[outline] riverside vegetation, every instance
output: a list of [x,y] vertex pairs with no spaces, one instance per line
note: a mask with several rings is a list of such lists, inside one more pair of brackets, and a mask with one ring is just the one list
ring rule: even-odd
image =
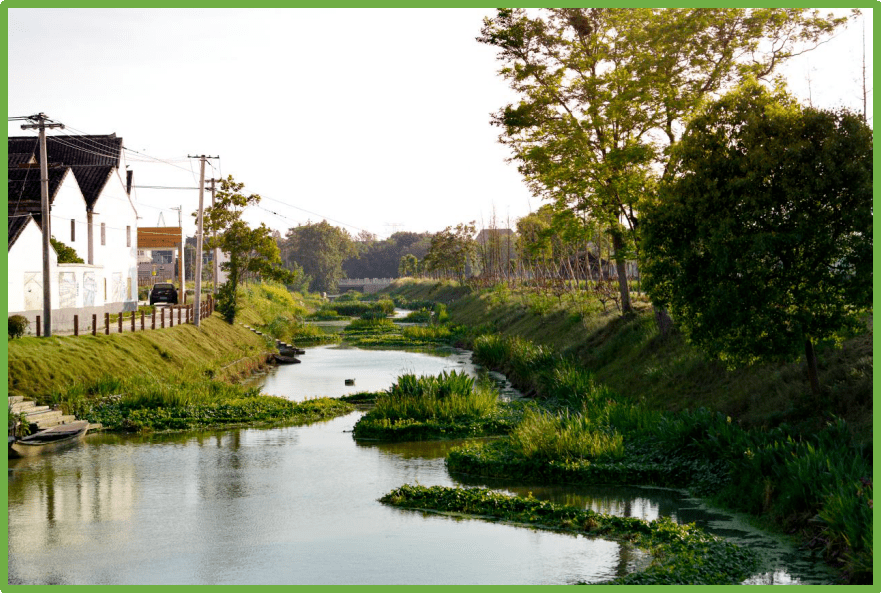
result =
[[[304,423],[352,412],[354,405],[336,399],[324,398],[297,403],[282,398],[258,394],[258,390],[240,385],[236,381],[265,365],[268,353],[275,349],[274,340],[259,337],[239,324],[228,324],[217,313],[202,321],[201,331],[188,323],[160,330],[99,336],[54,336],[50,338],[22,338],[8,341],[8,394],[25,396],[43,405],[56,405],[82,419],[101,423],[107,431],[170,431],[252,425]],[[245,284],[239,287],[240,321],[261,330],[273,338],[299,342],[328,340],[327,336],[301,319],[319,299],[293,294],[277,283]]]
[[732,370],[702,356],[677,334],[659,337],[647,308],[636,299],[637,315],[623,317],[600,312],[571,294],[572,303],[497,286],[477,291],[453,282],[410,281],[391,287],[396,299],[444,303],[453,321],[463,324],[449,329],[460,345],[474,349],[474,361],[505,373],[517,388],[535,398],[503,439],[468,444],[452,451],[446,460],[451,471],[485,476],[527,478],[541,482],[653,484],[686,488],[720,506],[752,514],[762,526],[800,536],[809,547],[821,549],[826,559],[841,570],[843,582],[871,582],[872,566],[871,334],[841,335],[838,345],[830,343],[818,347],[821,378],[829,388],[821,399],[812,398],[804,373],[797,364],[758,365]]

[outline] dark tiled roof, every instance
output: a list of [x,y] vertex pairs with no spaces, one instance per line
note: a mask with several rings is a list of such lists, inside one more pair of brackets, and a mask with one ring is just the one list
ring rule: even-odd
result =
[[71,169],[79,185],[81,191],[85,199],[88,210],[92,210],[103,189],[112,175],[114,168],[109,166],[76,166]]
[[[89,135],[79,136],[57,135],[47,135],[47,153],[49,164],[58,163],[67,166],[104,166],[119,167],[123,140],[114,134],[108,135]],[[39,152],[36,139],[32,136],[8,138],[8,153],[34,153],[39,161]]]
[[8,250],[11,248],[25,228],[30,220],[32,219],[30,215],[11,217],[8,220]]
[[[27,212],[36,213],[40,212],[41,193],[39,169],[16,169],[8,170],[8,193],[9,215],[18,214]],[[51,205],[58,190],[70,169],[66,168],[54,168],[48,170],[49,188],[49,200]]]
[[14,153],[10,152],[8,155],[8,161],[9,167],[16,167],[20,164],[24,164],[37,161],[34,157],[34,153]]

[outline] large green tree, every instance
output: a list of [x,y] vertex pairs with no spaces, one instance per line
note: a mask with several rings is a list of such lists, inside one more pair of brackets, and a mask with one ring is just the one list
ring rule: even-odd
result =
[[646,287],[654,301],[668,305],[689,339],[712,353],[735,363],[787,359],[804,352],[813,392],[819,392],[814,344],[855,323],[859,312],[872,306],[872,130],[856,114],[803,108],[781,90],[769,91],[753,80],[711,105],[693,121],[674,152],[673,178],[662,186],[658,199],[644,205],[643,224]]
[[500,71],[520,97],[520,103],[502,108],[492,119],[503,130],[499,140],[508,146],[534,194],[587,211],[607,228],[613,241],[623,313],[631,310],[625,260],[639,255],[627,249],[626,235],[636,235],[640,198],[653,191],[658,171],[667,170],[667,148],[676,141],[684,120],[705,100],[745,74],[767,77],[780,62],[814,45],[845,21],[841,18],[824,17],[808,9],[657,9],[565,8],[535,12],[522,9],[500,9],[495,17],[486,19],[478,41],[497,47],[503,67]]
[[349,233],[343,229],[330,225],[326,220],[319,223],[308,223],[287,230],[284,248],[285,260],[291,265],[298,264],[312,279],[310,290],[322,292],[332,292],[336,290],[338,281],[345,276],[342,266],[343,261],[356,253],[354,243]]
[[229,260],[219,265],[227,274],[228,280],[218,289],[218,309],[229,323],[233,323],[237,312],[236,291],[238,286],[248,274],[258,277],[289,283],[294,280],[294,273],[280,266],[281,260],[278,247],[270,229],[263,224],[256,228],[251,228],[242,218],[244,209],[261,201],[259,194],[244,195],[244,184],[236,182],[230,174],[226,179],[221,179],[219,189],[216,193],[214,205],[204,210],[203,228],[206,235],[217,232],[216,238],[207,238],[206,245],[209,249],[218,248],[229,256]]
[[467,224],[461,223],[454,227],[450,226],[432,236],[430,248],[423,261],[425,272],[441,278],[457,279],[461,282],[465,282],[469,264],[476,252],[476,244],[474,240],[476,229],[473,221]]

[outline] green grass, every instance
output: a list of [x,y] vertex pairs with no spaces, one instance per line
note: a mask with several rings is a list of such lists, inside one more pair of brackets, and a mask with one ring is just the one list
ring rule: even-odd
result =
[[422,440],[432,438],[454,438],[505,433],[513,423],[514,413],[508,406],[503,410],[498,400],[498,393],[485,384],[476,385],[470,376],[453,371],[436,376],[417,376],[410,374],[400,376],[390,389],[376,397],[374,408],[357,422],[354,429],[354,438],[363,438],[389,440]]

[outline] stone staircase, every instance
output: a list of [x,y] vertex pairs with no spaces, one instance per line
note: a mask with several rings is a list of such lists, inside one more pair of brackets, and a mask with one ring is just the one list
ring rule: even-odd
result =
[[76,420],[75,416],[71,415],[63,415],[62,410],[52,409],[48,406],[36,406],[34,402],[29,400],[25,400],[22,396],[10,396],[8,399],[12,414],[16,416],[24,412],[26,421],[31,425],[32,432],[41,430],[55,426],[72,422]]

